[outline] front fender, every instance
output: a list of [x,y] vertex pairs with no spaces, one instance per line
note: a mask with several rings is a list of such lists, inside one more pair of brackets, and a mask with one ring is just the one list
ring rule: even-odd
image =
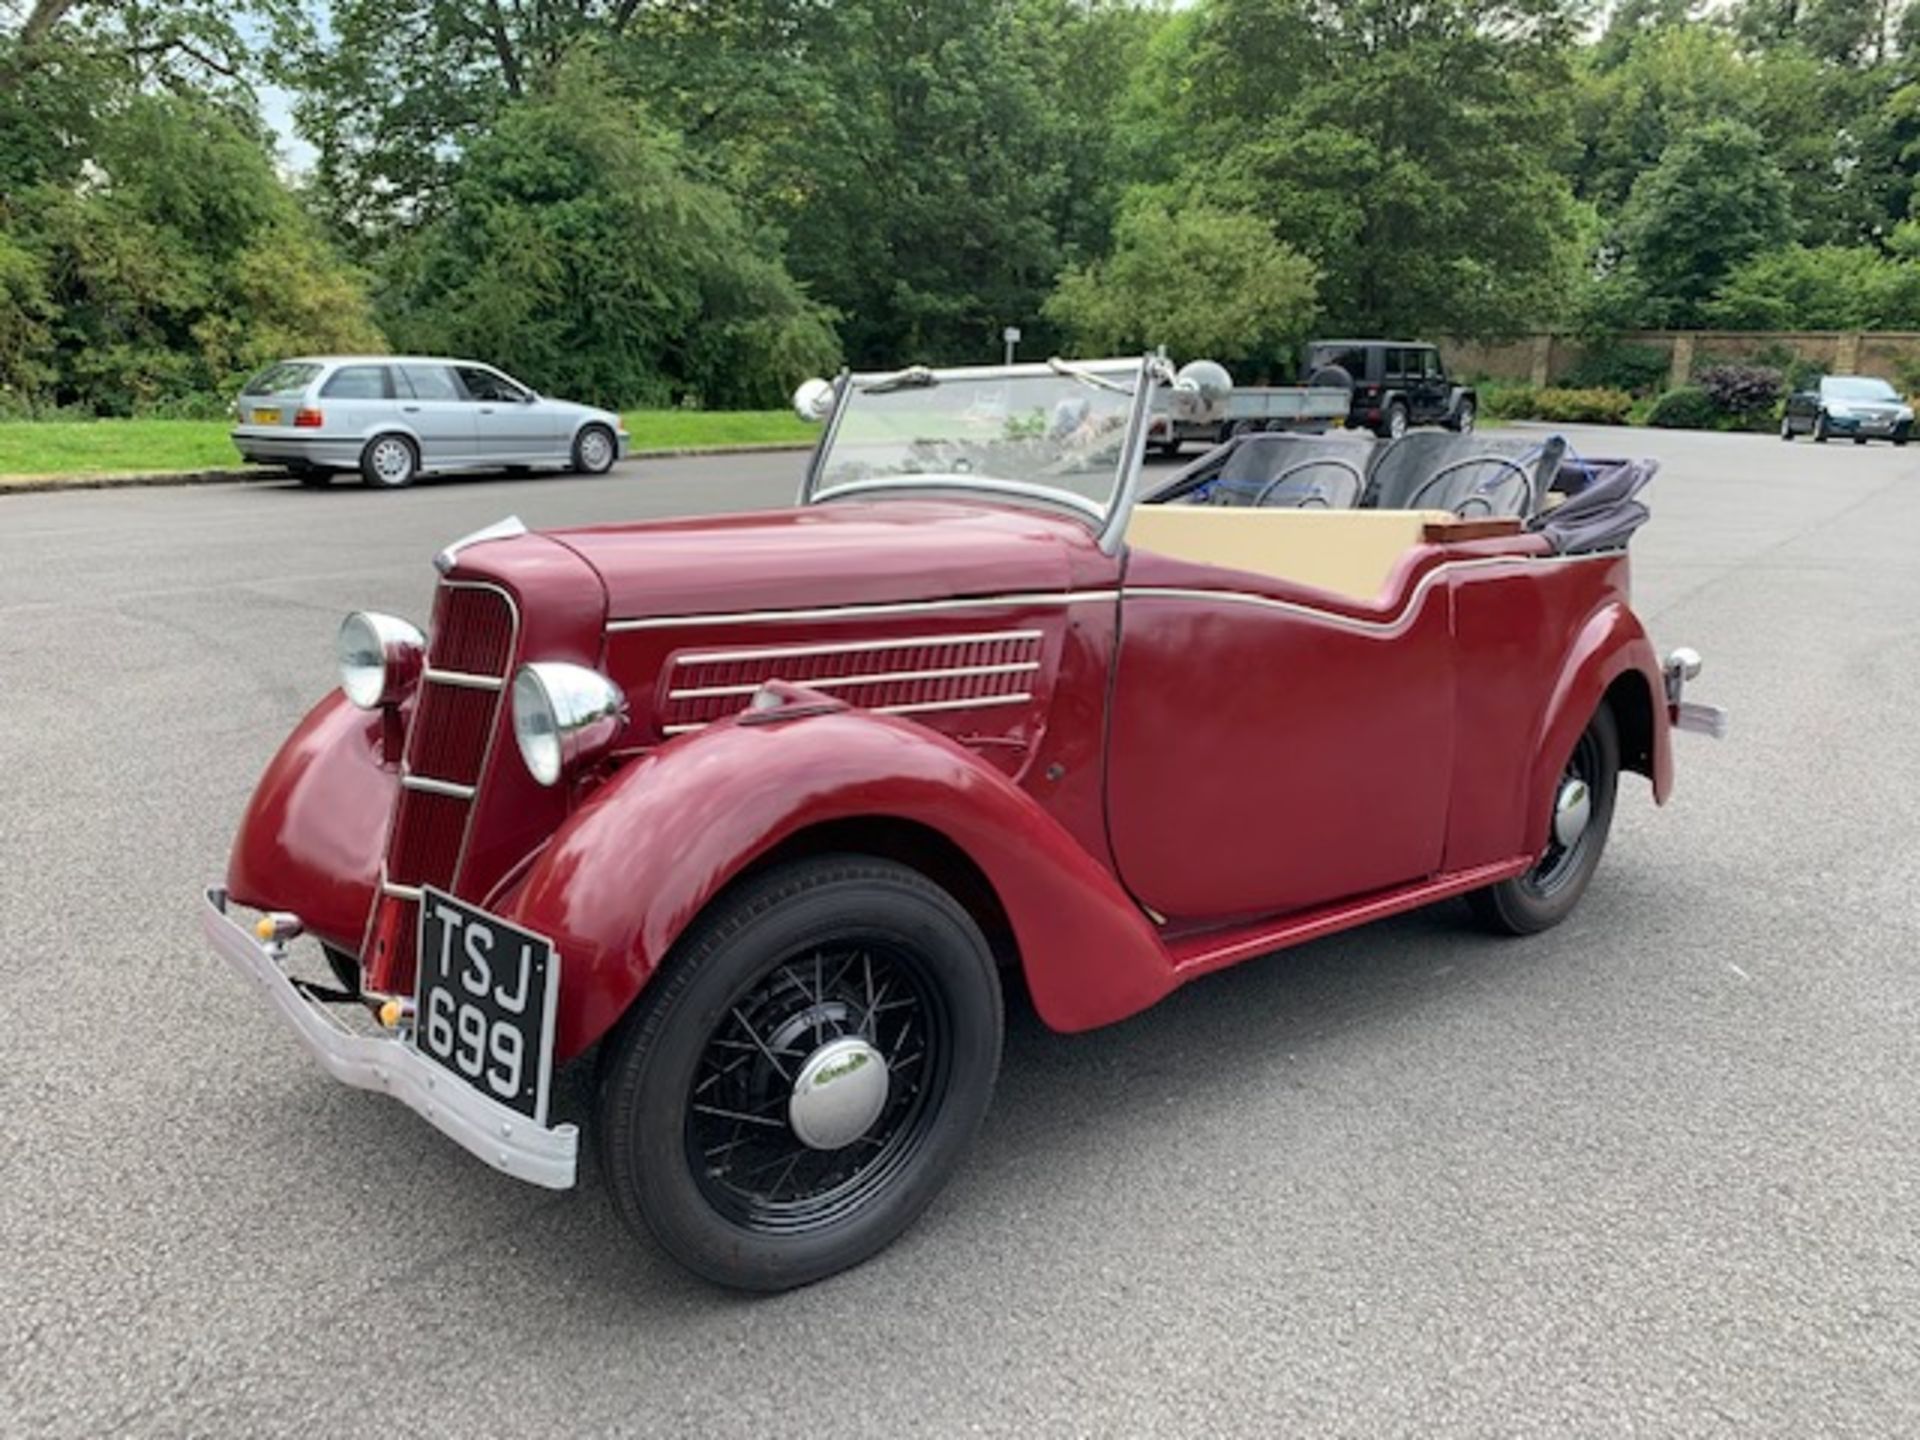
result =
[[859,818],[906,820],[938,832],[967,855],[993,885],[1018,944],[1037,1011],[1054,1029],[1080,1030],[1111,1022],[1148,1006],[1173,987],[1173,966],[1152,928],[1109,873],[1027,794],[964,748],[918,725],[866,712],[849,711],[768,724],[727,721],[673,742],[625,768],[567,821],[501,906],[513,920],[555,940],[562,966],[557,1034],[558,1056],[569,1059],[599,1039],[624,1013],[686,928],[723,887],[783,841],[814,825]]
[[[1561,774],[1579,736],[1603,700],[1623,676],[1636,673],[1645,683],[1645,735],[1648,750],[1647,765],[1656,803],[1664,803],[1671,789],[1670,725],[1664,701],[1664,679],[1655,652],[1637,616],[1623,600],[1612,600],[1596,609],[1576,635],[1544,712],[1542,730],[1534,747],[1528,792],[1528,841],[1544,843]],[[1630,715],[1621,717],[1623,742],[1640,721]],[[1630,687],[1622,687],[1633,706],[1643,703]]]
[[276,753],[259,781],[238,828],[228,865],[227,888],[234,901],[258,909],[285,909],[298,914],[309,931],[344,950],[357,952],[376,885],[397,784],[397,772],[381,762],[381,716],[355,708],[337,688],[315,706]]

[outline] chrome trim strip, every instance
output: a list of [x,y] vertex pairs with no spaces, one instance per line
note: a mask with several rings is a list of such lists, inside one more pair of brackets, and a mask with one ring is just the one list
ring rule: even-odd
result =
[[[856,707],[869,714],[898,715],[996,707],[1005,705],[1030,703],[1034,698],[1031,692],[1019,692],[1003,695],[905,704],[889,706]],[[704,729],[729,715],[712,721],[665,725],[661,733],[670,736]]]
[[422,673],[423,681],[453,687],[492,691],[498,691],[504,688],[506,682],[504,677],[427,667]]
[[453,541],[434,555],[432,564],[440,574],[447,575],[457,564],[460,553],[466,548],[489,541],[522,537],[529,533],[526,526],[517,515],[511,515]]
[[1041,592],[931,601],[864,603],[806,609],[717,612],[690,615],[643,617],[610,620],[605,628],[609,634],[686,626],[792,622],[845,618],[881,618],[897,615],[915,615],[981,608],[1034,607],[1057,607],[1082,602],[1117,599],[1118,590],[1063,592]]
[[572,1123],[546,1127],[487,1097],[394,1036],[356,1034],[297,989],[279,964],[276,952],[242,929],[226,912],[227,894],[217,887],[206,890],[201,913],[202,931],[213,950],[243,979],[258,988],[324,1070],[343,1084],[391,1095],[473,1155],[512,1177],[550,1189],[570,1189],[575,1182],[579,1131]]
[[[827,677],[817,679],[794,676],[770,676],[807,689],[828,690],[846,687],[1030,672],[1038,669],[1040,661],[1030,661],[911,671],[882,672],[866,675]],[[669,690],[668,701],[754,694],[764,685],[765,680],[744,684]]]
[[463,801],[471,801],[477,792],[477,786],[446,781],[403,771],[400,782],[403,788],[420,793],[430,794]]
[[707,652],[676,656],[675,668],[700,664],[815,657],[828,655],[862,653],[893,649],[1015,641],[1030,642],[1042,639],[1045,632],[1035,629],[1019,629],[946,635],[918,636],[894,639],[741,650]]
[[390,897],[420,904],[424,896],[421,887],[408,885],[386,879],[383,865],[380,887],[381,893]]
[[[1395,622],[1351,617],[1302,603],[1238,591],[1135,586],[1124,591],[1113,589],[1019,593],[928,601],[855,604],[799,610],[770,610],[616,619],[605,627],[610,634],[682,626],[797,622],[824,619],[880,617],[985,608],[1062,608],[1076,604],[1112,602],[1123,594],[1132,598],[1203,598],[1284,609],[1331,623],[1390,629]],[[1512,555],[1442,562],[1424,575],[1416,591],[1445,571],[1515,565],[1570,565],[1618,559],[1619,550],[1573,555]]]

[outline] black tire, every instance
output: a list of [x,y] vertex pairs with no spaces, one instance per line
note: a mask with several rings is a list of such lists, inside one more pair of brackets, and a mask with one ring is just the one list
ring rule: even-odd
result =
[[[974,1139],[989,1106],[1001,1052],[1004,1019],[995,962],[978,928],[951,896],[916,871],[888,861],[840,854],[770,868],[727,893],[687,933],[610,1039],[600,1068],[596,1131],[609,1188],[622,1218],[694,1273],[725,1286],[777,1292],[810,1283],[862,1262],[898,1238],[940,1191]],[[880,1109],[858,1136],[834,1149],[802,1142],[792,1096],[829,1047],[863,1040],[883,1064]],[[820,1072],[822,1087],[852,1072]]]
[[1586,727],[1562,769],[1562,783],[1577,776],[1588,786],[1590,809],[1585,829],[1571,846],[1563,846],[1552,837],[1532,871],[1468,895],[1467,899],[1478,921],[1490,930],[1507,935],[1526,935],[1541,932],[1563,921],[1578,906],[1604,851],[1616,800],[1619,769],[1618,727],[1610,706],[1603,702]]
[[1175,459],[1182,453],[1184,442],[1177,440],[1170,440],[1159,443],[1157,450],[1160,456],[1169,459]]
[[1811,437],[1814,443],[1823,444],[1827,442],[1830,433],[1827,418],[1823,411],[1816,414],[1811,433]]
[[600,475],[610,470],[618,457],[617,443],[612,431],[604,424],[592,423],[582,427],[576,436],[572,445],[571,468],[575,473],[587,475]]
[[1446,428],[1459,434],[1472,434],[1477,418],[1477,410],[1473,399],[1462,398],[1447,421]]
[[303,487],[318,489],[329,488],[332,478],[332,472],[308,466],[295,467],[292,472]]
[[1783,442],[1791,442],[1794,437],[1791,418],[1783,414],[1781,421],[1779,437]]
[[1390,440],[1396,439],[1405,434],[1409,424],[1408,410],[1403,401],[1395,400],[1388,405],[1383,413],[1377,433],[1381,438]]
[[364,482],[370,487],[396,489],[409,487],[417,477],[419,469],[419,452],[413,441],[405,435],[389,432],[371,438],[363,449],[359,468]]

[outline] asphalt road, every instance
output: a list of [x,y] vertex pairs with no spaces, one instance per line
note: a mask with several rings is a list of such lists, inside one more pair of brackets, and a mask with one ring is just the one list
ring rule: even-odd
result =
[[1236,968],[1115,1029],[1062,1039],[1017,1009],[996,1107],[969,1167],[912,1234],[859,1271],[784,1298],[745,1300],[692,1281],[622,1229],[596,1174],[558,1197],[495,1176],[387,1101],[332,1085],[200,943],[194,913],[257,773],[308,703],[331,684],[330,634],[351,606],[425,613],[435,546],[511,511],[535,526],[785,502],[797,456],[647,463],[605,478],[440,483],[397,494],[252,486],[0,498],[0,1412],[5,1434],[1082,1434],[1915,1434],[1920,1422],[1920,636],[1920,452],[1677,434],[1578,432],[1580,448],[1658,454],[1653,523],[1635,540],[1640,604],[1661,645],[1693,643],[1709,660],[1696,694],[1733,707],[1731,741],[1679,737],[1677,798],[1660,813],[1634,782],[1594,889],[1566,927],[1527,942],[1492,942],[1449,905]]

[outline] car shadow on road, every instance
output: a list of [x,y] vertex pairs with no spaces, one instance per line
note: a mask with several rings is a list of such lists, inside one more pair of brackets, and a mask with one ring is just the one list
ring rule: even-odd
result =
[[[992,1110],[959,1187],[919,1227],[940,1226],[958,1204],[1016,1213],[1028,1208],[1027,1186],[1074,1184],[1075,1158],[1139,1148],[1172,1110],[1243,1103],[1248,1089],[1310,1082],[1316,1054],[1342,1055],[1356,1037],[1365,1041],[1423,1007],[1443,1004],[1489,973],[1538,962],[1541,944],[1504,943],[1478,931],[1456,901],[1253,960],[1185,987],[1156,1006],[1118,1025],[1068,1037],[1049,1030],[1035,1012],[1017,976],[1008,977],[1008,1027],[1001,1075]],[[588,1155],[572,1202],[551,1212],[549,1263],[566,1273],[568,1285],[623,1296],[639,1307],[671,1297],[679,1305],[751,1303],[684,1275],[654,1247],[631,1236],[615,1213],[595,1158]],[[589,1057],[566,1072],[565,1110],[587,1129],[593,1068]],[[1085,1184],[1103,1185],[1100,1166],[1078,1167]]]

